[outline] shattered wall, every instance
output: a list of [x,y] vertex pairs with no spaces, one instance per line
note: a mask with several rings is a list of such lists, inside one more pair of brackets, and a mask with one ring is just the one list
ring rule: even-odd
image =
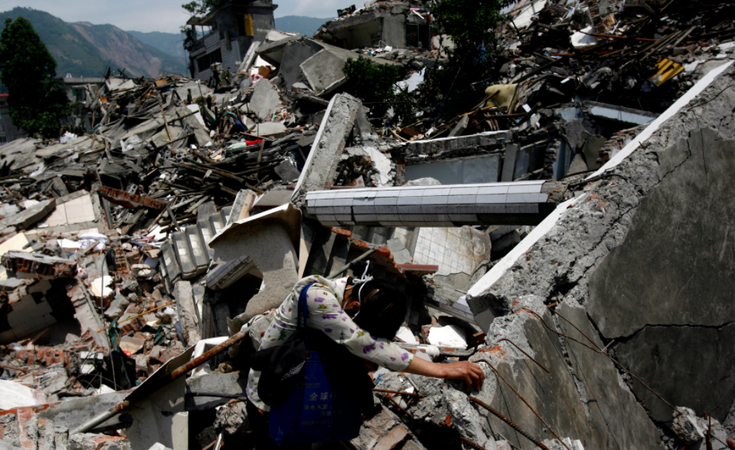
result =
[[[482,389],[486,401],[534,436],[547,438],[551,428],[560,435],[582,440],[585,448],[661,448],[656,424],[665,426],[672,420],[673,406],[685,406],[724,422],[735,395],[728,368],[735,355],[732,345],[732,272],[735,256],[732,233],[734,214],[732,203],[735,141],[731,113],[735,100],[732,84],[734,71],[730,67],[702,93],[661,126],[646,142],[616,167],[578,185],[585,193],[565,207],[561,219],[499,278],[474,297],[484,300],[496,317],[488,333],[489,351],[475,355],[473,360],[488,360],[548,423],[547,427],[486,363],[489,386]],[[534,448],[532,444],[492,416],[489,423],[521,448]],[[549,374],[503,339],[510,339],[549,370]]]

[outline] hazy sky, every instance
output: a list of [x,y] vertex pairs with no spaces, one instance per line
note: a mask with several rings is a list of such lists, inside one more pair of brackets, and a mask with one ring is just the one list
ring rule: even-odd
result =
[[[146,32],[157,31],[175,33],[187,21],[189,16],[180,6],[188,0],[0,0],[0,11],[6,11],[18,6],[31,8],[47,12],[67,22],[78,22],[83,21],[95,24],[112,24],[126,31],[130,30]],[[365,0],[274,0],[279,6],[275,13],[276,17],[295,15],[324,18],[337,16],[337,10],[355,4],[359,7],[363,5]]]

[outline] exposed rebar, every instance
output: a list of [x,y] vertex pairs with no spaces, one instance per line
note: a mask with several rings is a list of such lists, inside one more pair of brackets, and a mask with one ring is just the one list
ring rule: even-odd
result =
[[[610,359],[614,364],[637,381],[648,390],[673,410],[676,410],[676,407],[666,400],[639,378],[631,372],[614,358],[604,351],[586,344],[572,337],[551,328],[545,322],[537,313],[529,309],[523,308],[519,310],[523,310],[536,316],[546,328],[556,334],[579,344],[595,352],[603,355]],[[554,311],[553,313],[558,315],[561,317],[558,312]],[[582,333],[589,341],[590,338]],[[590,340],[596,347],[598,346],[594,342]]]
[[542,442],[534,438],[529,434],[523,430],[517,425],[498,411],[489,405],[474,397],[468,396],[469,399],[474,402],[486,409],[508,425],[521,435],[525,437],[543,450],[550,450]]
[[461,436],[459,436],[460,441],[461,441],[476,449],[477,450],[486,450],[484,447],[476,443],[471,440]]
[[487,359],[481,359],[477,362],[484,362],[494,371],[496,375],[500,377],[534,414],[547,428],[556,438],[567,450],[571,450],[563,441],[561,438],[551,427],[539,414],[530,404],[503,376]]
[[387,394],[386,397],[398,408],[412,419],[414,419],[413,415],[399,404],[392,396],[391,394]]
[[511,344],[517,349],[530,359],[545,371],[550,374],[551,372],[541,364],[535,359],[522,349],[516,344],[512,341],[506,338],[503,338],[498,341],[506,341]]

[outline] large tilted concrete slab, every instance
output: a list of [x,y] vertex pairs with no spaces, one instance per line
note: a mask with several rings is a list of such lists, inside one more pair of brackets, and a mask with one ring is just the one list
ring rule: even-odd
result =
[[[735,353],[732,343],[735,319],[732,297],[735,281],[731,275],[735,267],[735,213],[731,200],[735,193],[731,175],[735,169],[735,132],[732,121],[735,93],[731,88],[734,68],[724,65],[712,71],[598,172],[589,177],[579,196],[563,204],[478,282],[461,301],[466,301],[488,333],[489,350],[472,357],[491,363],[559,435],[581,440],[585,448],[625,449],[634,448],[663,448],[657,427],[668,428],[674,414],[670,405],[690,407],[701,417],[705,412],[723,423],[735,423],[735,389],[729,381]],[[549,438],[548,429],[491,369],[485,372],[491,382],[478,396],[535,436]],[[533,445],[490,416],[490,424],[520,448],[533,449]],[[510,339],[551,372],[546,372],[504,339]],[[615,354],[617,364],[604,354]]]
[[486,224],[538,224],[556,205],[548,202],[549,195],[541,192],[545,181],[522,182],[382,188],[308,192],[306,196],[306,213],[326,226],[349,226],[353,225],[443,227]]
[[362,107],[361,101],[347,94],[338,94],[330,101],[308,157],[294,191],[292,201],[297,202],[305,192],[329,188],[334,178],[339,160],[346,145],[347,138],[352,131],[359,112]]

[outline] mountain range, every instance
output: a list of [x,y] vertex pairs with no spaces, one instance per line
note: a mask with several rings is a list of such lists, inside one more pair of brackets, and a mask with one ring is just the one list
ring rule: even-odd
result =
[[48,13],[28,8],[17,7],[12,10],[0,13],[0,24],[8,17],[15,19],[21,16],[29,20],[57,63],[56,75],[61,77],[68,73],[75,77],[102,77],[108,67],[115,69],[125,69],[125,73],[132,76],[143,76],[154,77],[163,72],[186,73],[186,63],[184,58],[171,55],[143,42],[134,36],[112,25],[95,25],[86,22],[68,23]]
[[[0,12],[0,24],[8,17],[14,19],[21,16],[29,20],[56,61],[57,65],[56,74],[60,77],[70,74],[74,77],[101,77],[109,67],[114,70],[125,70],[126,75],[155,77],[164,72],[187,74],[187,55],[182,45],[183,37],[180,33],[125,31],[111,24],[97,25],[86,22],[68,23],[46,12],[28,8],[17,7],[9,11]],[[295,16],[276,17],[276,28],[282,31],[289,31],[311,36],[319,27],[330,19]]]

